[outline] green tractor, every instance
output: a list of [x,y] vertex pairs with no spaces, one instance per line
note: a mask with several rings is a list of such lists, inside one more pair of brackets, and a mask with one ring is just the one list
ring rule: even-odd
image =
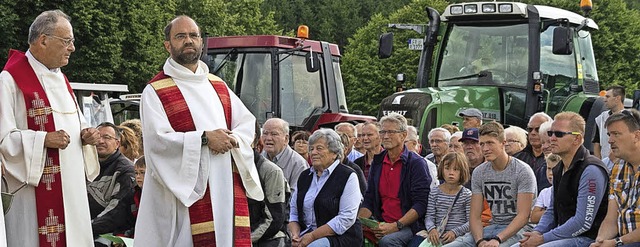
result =
[[[594,118],[606,109],[598,94],[600,89],[590,32],[598,29],[597,24],[591,19],[569,11],[553,7],[511,2],[473,2],[448,5],[441,16],[434,8],[425,8],[429,19],[417,74],[417,88],[398,92],[384,99],[380,105],[379,117],[392,112],[403,114],[421,133],[421,144],[428,146],[427,131],[446,123],[457,125],[461,120],[458,116],[459,111],[471,107],[481,109],[485,122],[494,120],[507,125],[526,126],[531,115],[542,110],[551,116],[563,111],[577,112],[587,120],[586,140],[592,139],[595,129]],[[393,33],[387,33],[380,36],[379,57],[384,58],[391,56]],[[591,8],[589,2],[581,6],[587,17]],[[591,149],[591,142],[587,140],[584,145]]]

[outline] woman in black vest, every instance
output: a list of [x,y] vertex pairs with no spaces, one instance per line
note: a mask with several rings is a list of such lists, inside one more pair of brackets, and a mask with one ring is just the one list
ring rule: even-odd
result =
[[335,131],[328,129],[321,129],[313,133],[309,139],[309,154],[311,159],[312,167],[302,172],[298,180],[296,192],[292,195],[289,229],[292,234],[292,246],[333,246],[360,246],[363,240],[361,226],[357,218],[357,212],[362,196],[360,192],[357,176],[353,171],[340,163],[343,157],[343,147],[340,137]]

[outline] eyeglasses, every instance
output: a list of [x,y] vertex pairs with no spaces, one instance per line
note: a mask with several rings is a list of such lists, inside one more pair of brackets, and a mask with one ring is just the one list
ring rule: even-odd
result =
[[45,34],[46,36],[61,40],[64,46],[68,47],[74,43],[75,42],[75,38],[64,38],[60,37],[50,34]]
[[512,143],[519,143],[519,141],[517,140],[510,139],[512,140],[506,140],[506,142],[507,144]]
[[582,133],[578,132],[572,132],[554,131],[547,131],[547,135],[550,137],[554,135],[558,138],[562,138],[566,135],[579,135]]
[[103,135],[99,137],[102,139],[107,140],[107,141],[116,139],[115,137],[108,135]]
[[403,130],[380,130],[379,133],[381,135],[390,134],[394,134],[406,132]]
[[199,39],[201,37],[199,33],[179,33],[175,35],[174,34],[174,38],[179,41],[183,41],[184,40],[188,37],[192,39],[193,40]]
[[535,130],[537,132],[539,132],[540,127],[527,127],[527,131],[529,132],[533,132]]
[[444,140],[440,139],[430,139],[429,142],[431,144],[439,144],[445,142]]

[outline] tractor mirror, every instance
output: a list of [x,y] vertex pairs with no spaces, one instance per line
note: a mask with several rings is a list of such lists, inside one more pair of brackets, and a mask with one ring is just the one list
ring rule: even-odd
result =
[[380,34],[379,42],[379,46],[378,57],[381,59],[389,58],[392,54],[393,50],[393,33],[385,33],[381,35]]
[[317,71],[320,70],[320,61],[318,57],[312,52],[310,52],[305,55],[306,65],[307,71],[312,73]]
[[558,26],[553,31],[553,45],[552,50],[554,55],[568,55],[572,54],[572,34],[570,28],[566,27]]

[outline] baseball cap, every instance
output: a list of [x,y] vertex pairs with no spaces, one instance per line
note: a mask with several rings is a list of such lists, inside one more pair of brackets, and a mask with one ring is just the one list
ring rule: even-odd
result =
[[479,140],[479,132],[478,128],[468,128],[463,131],[462,136],[459,141],[462,142],[466,140],[480,141]]
[[460,111],[458,115],[461,117],[467,116],[470,117],[476,117],[480,119],[482,119],[482,113],[479,109],[475,108],[467,108],[461,111]]

